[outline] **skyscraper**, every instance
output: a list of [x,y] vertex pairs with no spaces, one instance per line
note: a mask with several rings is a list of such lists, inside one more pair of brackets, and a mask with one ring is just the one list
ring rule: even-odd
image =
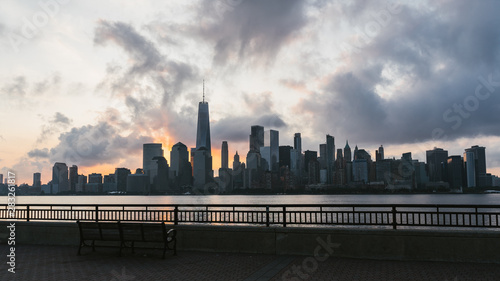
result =
[[463,183],[463,161],[461,156],[457,155],[458,156],[449,156],[447,160],[447,181],[449,184],[451,189],[459,189],[462,187]]
[[74,165],[69,168],[69,183],[71,192],[76,192],[76,185],[78,182],[78,167],[75,165]]
[[221,154],[221,168],[222,168],[226,169],[230,167],[228,167],[228,145],[227,141],[223,141],[222,143]]
[[197,129],[196,142],[196,149],[203,147],[207,149],[209,157],[211,155],[211,137],[210,133],[209,112],[209,108],[208,103],[204,99],[204,94],[203,96],[203,101],[199,102],[198,117]]
[[349,145],[347,139],[346,142],[346,146],[344,148],[344,158],[346,162],[351,162],[352,160],[352,154],[351,149]]
[[[33,187],[41,187],[41,173],[38,172],[33,174]],[[1,181],[0,179],[0,183],[1,185]]]
[[114,177],[115,175],[116,190],[125,192],[127,189],[127,178],[130,173],[131,175],[131,171],[129,169],[125,168],[117,168],[116,167]]
[[301,137],[301,133],[295,133],[294,136],[294,149],[298,151],[299,151],[300,154],[302,152]]
[[201,190],[205,185],[213,180],[212,160],[211,151],[211,138],[210,134],[209,111],[208,102],[205,101],[204,88],[203,90],[203,101],[199,103],[198,118],[196,142],[196,151],[194,152],[193,163],[193,167],[194,187]]
[[[144,174],[148,175],[150,180],[150,184],[154,184],[154,180],[157,175],[158,166],[156,160],[153,160],[154,157],[162,157],[164,156],[163,152],[162,145],[161,143],[149,143],[147,144],[143,144],[143,168]],[[90,183],[90,179],[89,177],[89,181]]]
[[327,172],[327,183],[332,185],[335,157],[335,150],[334,137],[327,134],[326,139],[326,162],[327,168],[326,166]]
[[277,172],[279,167],[278,168],[279,162],[279,132],[275,130],[268,130],[270,131],[265,131],[264,136],[264,146],[260,148],[262,158],[266,160],[268,164],[268,170],[270,171]]
[[151,192],[164,194],[169,188],[168,184],[169,178],[169,169],[167,160],[162,156],[157,156],[153,158],[157,163],[157,175],[154,182],[154,186]]
[[68,172],[68,168],[66,164],[64,163],[56,162],[53,167],[52,182],[52,189],[51,193],[53,194],[57,194],[59,192],[69,191]]
[[486,164],[485,147],[481,147],[477,145],[475,145],[470,148],[466,149],[466,151],[470,151],[473,152],[474,156],[475,164],[475,168],[476,186],[481,187],[491,186],[493,184],[489,183],[485,183],[484,180],[479,180],[487,174]]
[[279,167],[286,167],[290,168],[290,152],[293,148],[290,146],[279,146]]
[[470,188],[471,187],[476,187],[476,171],[475,166],[476,164],[474,152],[475,151],[468,149],[464,152],[464,162],[465,168],[466,182],[466,186]]
[[446,163],[448,158],[448,151],[444,150],[440,148],[433,148],[435,149],[426,151],[426,156],[427,168],[430,182],[438,182],[444,180],[444,170],[443,172],[444,163]]
[[[187,148],[187,146],[180,142],[179,142],[173,146],[170,155],[171,163],[170,170],[173,177],[174,177],[176,188],[180,188],[191,185],[192,179],[192,167],[189,160],[189,154]],[[192,161],[194,162],[194,158]]]
[[[384,160],[385,158],[384,154],[384,150],[383,145],[381,145],[378,150],[380,156],[380,160]],[[379,160],[377,159],[376,159],[377,161]]]
[[233,159],[233,187],[235,188],[239,188],[243,187],[243,182],[244,178],[243,173],[244,175],[244,168],[241,162],[240,161],[240,157],[237,151],[236,152]]
[[260,151],[260,147],[264,146],[264,127],[256,125],[252,126],[251,127],[251,133],[249,137],[249,146],[250,144],[249,150],[254,152],[258,152]]

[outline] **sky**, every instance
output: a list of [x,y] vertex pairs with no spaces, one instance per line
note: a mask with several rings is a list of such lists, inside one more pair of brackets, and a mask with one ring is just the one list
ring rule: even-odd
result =
[[32,183],[33,172],[42,172],[42,184],[51,180],[51,168],[56,161],[79,166],[79,174],[112,173],[116,167],[126,167],[134,171],[142,166],[142,144],[152,142],[162,142],[167,160],[173,144],[181,142],[192,148],[195,144],[198,103],[202,100],[204,79],[206,100],[209,105],[214,170],[220,166],[220,148],[223,140],[228,141],[230,160],[236,151],[245,159],[251,125],[259,125],[280,131],[280,145],[293,145],[293,133],[301,132],[303,150],[318,151],[327,134],[334,136],[336,148],[343,148],[347,140],[352,148],[357,145],[373,154],[382,143],[386,157],[400,158],[403,152],[412,152],[413,158],[425,162],[425,151],[437,147],[448,149],[450,155],[463,155],[464,149],[474,145],[486,146],[487,171],[500,176],[500,1],[411,1],[243,0],[143,1],[91,1],[57,0],[23,1],[5,0],[0,2],[0,174],[15,170],[18,183]]

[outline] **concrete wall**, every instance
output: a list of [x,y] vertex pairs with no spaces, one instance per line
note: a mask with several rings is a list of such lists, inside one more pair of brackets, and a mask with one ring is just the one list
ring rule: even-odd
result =
[[[333,228],[251,227],[198,225],[194,226],[183,225],[175,227],[178,231],[178,250],[188,250],[218,252],[233,252],[287,255],[300,255],[320,257],[331,256],[395,260],[469,261],[474,262],[491,262],[500,263],[500,232],[491,232],[423,230],[370,230]],[[72,245],[77,246],[79,241],[78,227],[76,223],[40,222],[16,222],[16,245],[27,244]],[[0,243],[5,245],[8,234],[7,222],[0,222]]]

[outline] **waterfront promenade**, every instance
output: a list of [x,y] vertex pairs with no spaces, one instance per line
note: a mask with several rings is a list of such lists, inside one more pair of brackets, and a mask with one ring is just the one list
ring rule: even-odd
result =
[[[313,265],[306,256],[195,252],[191,251],[179,251],[177,256],[168,255],[163,261],[158,250],[140,250],[133,254],[127,251],[122,257],[118,257],[116,248],[99,248],[96,252],[86,249],[81,256],[76,256],[77,246],[18,245],[16,249],[16,274],[8,273],[6,264],[2,262],[0,280],[86,280],[90,281],[153,280],[346,280],[419,280],[453,281],[472,280],[500,280],[500,264],[476,263],[370,260],[332,257]],[[7,245],[0,245],[1,253],[7,253]]]

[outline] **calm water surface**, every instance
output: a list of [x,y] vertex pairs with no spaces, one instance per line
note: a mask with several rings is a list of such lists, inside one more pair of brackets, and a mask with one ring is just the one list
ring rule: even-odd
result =
[[114,195],[92,196],[20,196],[16,197],[16,204],[145,204],[143,205],[152,204],[468,204],[491,205],[500,204],[500,194],[413,194],[409,195],[190,195],[168,196],[120,196]]

